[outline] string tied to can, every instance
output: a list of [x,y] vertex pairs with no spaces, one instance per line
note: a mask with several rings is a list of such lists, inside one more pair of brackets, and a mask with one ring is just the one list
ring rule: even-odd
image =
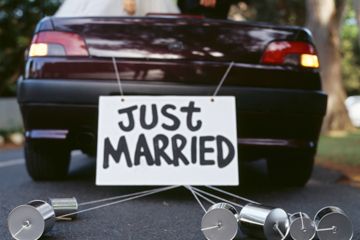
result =
[[[114,197],[101,199],[78,204],[75,198],[50,198],[49,200],[50,204],[41,200],[35,200],[23,205],[18,206],[11,211],[8,217],[8,226],[10,233],[15,240],[37,240],[52,229],[56,220],[71,220],[79,214],[110,206],[162,192],[177,188],[178,186],[167,186],[169,187],[158,188]],[[113,202],[103,204],[78,211],[72,211],[81,205],[83,206],[98,203],[105,202],[113,200]]]

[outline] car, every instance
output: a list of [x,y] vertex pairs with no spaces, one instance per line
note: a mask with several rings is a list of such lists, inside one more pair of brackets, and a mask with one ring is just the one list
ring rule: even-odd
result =
[[345,104],[347,108],[350,119],[352,123],[355,127],[360,128],[360,96],[351,96],[346,99]]
[[234,63],[218,94],[236,96],[240,172],[246,171],[245,165],[251,161],[266,159],[270,178],[274,183],[292,186],[303,186],[311,175],[323,118],[326,112],[327,96],[322,90],[318,59],[311,34],[307,29],[295,26],[278,26],[262,23],[236,21],[176,15],[154,15],[145,17],[47,17],[38,22],[27,57],[24,77],[18,84],[18,100],[21,110],[26,133],[25,152],[27,171],[34,180],[51,180],[65,178],[68,172],[71,150],[78,149],[93,156],[96,150],[98,119],[98,96],[120,95],[115,67],[125,95],[212,95],[230,64]]

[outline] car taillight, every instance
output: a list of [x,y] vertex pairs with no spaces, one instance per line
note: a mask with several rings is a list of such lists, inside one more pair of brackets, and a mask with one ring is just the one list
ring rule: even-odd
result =
[[50,31],[48,32],[41,32],[36,34],[33,38],[32,43],[30,47],[29,54],[30,57],[57,56],[89,56],[85,41],[81,36],[75,33]]
[[284,65],[293,65],[310,68],[319,68],[319,61],[314,47],[312,44],[304,42],[288,41],[276,41],[270,43],[267,47],[261,59],[261,63],[265,64]]

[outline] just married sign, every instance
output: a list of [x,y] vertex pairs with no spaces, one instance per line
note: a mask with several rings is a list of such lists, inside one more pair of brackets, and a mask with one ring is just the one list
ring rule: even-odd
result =
[[238,185],[238,165],[235,97],[151,96],[128,96],[124,97],[112,96],[106,96],[99,99],[99,114],[96,183],[98,185]]

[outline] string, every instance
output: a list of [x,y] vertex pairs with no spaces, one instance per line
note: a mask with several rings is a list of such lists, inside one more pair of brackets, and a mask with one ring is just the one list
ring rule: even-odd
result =
[[158,193],[162,192],[176,188],[180,187],[178,186],[171,186],[169,187],[159,188],[159,189],[146,193],[131,197],[117,201],[97,206],[82,210],[67,214],[57,217],[57,219],[61,219],[74,215],[91,211],[106,207],[121,203],[132,200],[147,196]]
[[198,197],[195,193],[191,186],[183,186],[190,191],[196,200],[199,204],[201,208],[202,208],[205,213],[208,211],[206,209]]
[[31,224],[29,220],[26,220],[23,224],[21,228],[14,234],[13,235],[14,238],[16,238],[18,234],[19,234],[24,230],[27,228],[28,228],[32,225]]
[[13,236],[14,238],[18,237],[16,236],[21,233],[26,227],[23,225]]
[[212,204],[214,204],[216,203],[203,195],[199,193],[194,191],[195,194],[207,201]]
[[[238,199],[247,202],[260,205],[260,203],[246,198],[242,197],[226,191],[216,187],[210,186],[204,186],[208,188],[216,191],[227,195]],[[288,213],[288,215],[291,215],[291,213]]]
[[199,189],[194,187],[192,187],[193,189],[194,190],[198,192],[200,192],[204,194],[219,200],[226,202],[238,207],[243,208],[244,206],[228,200],[217,196],[212,194]]
[[246,198],[242,197],[226,191],[212,186],[204,186],[206,187],[216,191],[227,195],[238,199],[243,201],[256,204],[261,204],[259,203]]
[[137,192],[129,194],[116,196],[115,197],[111,197],[102,199],[96,200],[80,203],[79,202],[78,206],[82,206],[91,205],[97,203],[99,203],[109,201],[121,199],[138,195],[154,191],[155,191],[159,188],[157,188],[153,189],[144,191]]
[[281,230],[280,229],[278,225],[278,224],[277,222],[274,226],[275,228],[281,236],[282,238],[282,240],[285,236]]
[[223,84],[230,72],[230,71],[232,68],[234,64],[234,62],[231,62],[228,68],[227,69],[227,70],[223,76],[215,91],[214,92],[213,97],[217,96],[218,93]]
[[304,230],[305,227],[304,226],[303,214],[304,213],[300,212],[300,218],[302,227],[301,230]]
[[333,231],[337,228],[334,226],[330,227],[332,228],[326,228],[320,229],[316,228],[317,233],[318,232],[325,231]]
[[219,225],[214,226],[205,228],[202,228],[201,231],[205,231],[219,228]]
[[122,97],[124,95],[123,92],[121,81],[117,65],[115,57],[112,57],[112,60],[114,68],[117,81],[119,89],[119,91]]

